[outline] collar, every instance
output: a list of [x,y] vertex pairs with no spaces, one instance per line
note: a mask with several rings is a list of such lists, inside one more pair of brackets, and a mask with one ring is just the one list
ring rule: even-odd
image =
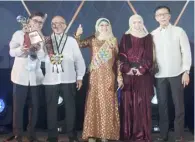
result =
[[[60,37],[61,38],[63,34],[63,33],[59,34],[55,34],[57,36],[55,37]],[[52,34],[54,35],[54,33]]]
[[170,23],[169,22],[168,26],[165,27],[159,26],[159,31],[163,31],[168,29],[173,25]]

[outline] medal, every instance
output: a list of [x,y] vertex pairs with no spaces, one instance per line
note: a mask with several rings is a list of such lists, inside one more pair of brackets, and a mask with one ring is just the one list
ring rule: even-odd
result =
[[[52,45],[53,49],[53,54],[50,55],[50,60],[53,65],[53,73],[54,71],[54,66],[58,67],[57,68],[57,72],[58,74],[59,70],[63,72],[63,68],[61,62],[62,64],[63,59],[64,55],[63,57],[63,52],[68,36],[64,34],[66,33],[64,32],[60,40],[59,44],[58,44],[55,33],[51,36]],[[58,50],[62,49],[61,50],[61,51]],[[53,42],[54,41],[56,42]]]
[[51,56],[51,63],[54,64],[61,64],[63,60],[63,55],[61,54],[55,54]]

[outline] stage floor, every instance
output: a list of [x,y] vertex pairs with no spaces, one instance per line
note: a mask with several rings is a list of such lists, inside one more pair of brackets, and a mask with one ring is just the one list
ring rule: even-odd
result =
[[[185,142],[194,142],[194,137],[192,133],[190,132],[185,132],[184,139],[185,137]],[[38,131],[37,134],[39,140],[43,142],[45,142],[47,138],[47,133],[45,132]],[[68,140],[66,136],[67,135],[60,134],[59,137],[59,142],[68,142]],[[0,135],[0,142],[2,142],[7,138],[13,135],[11,133],[9,134]],[[173,137],[173,132],[170,132],[170,140],[167,142],[174,142]],[[152,136],[153,141],[155,138],[159,136],[159,133],[153,133]],[[24,138],[24,142],[28,142],[25,137]],[[80,133],[79,131],[78,136],[81,136],[81,132]]]

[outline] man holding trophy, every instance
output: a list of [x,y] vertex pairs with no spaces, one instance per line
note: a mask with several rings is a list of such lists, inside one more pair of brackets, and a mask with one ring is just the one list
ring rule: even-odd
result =
[[30,95],[31,101],[31,110],[29,115],[28,134],[28,138],[30,142],[34,142],[38,140],[36,140],[35,127],[37,119],[38,109],[38,103],[39,87],[42,83],[43,78],[43,74],[41,68],[40,69],[41,64],[41,60],[45,56],[43,48],[44,44],[44,38],[41,32],[45,18],[44,14],[40,12],[32,13],[28,21],[24,22],[20,17],[17,22],[22,22],[23,30],[19,30],[14,33],[10,42],[10,50],[9,52],[11,57],[15,57],[14,63],[11,74],[11,79],[14,84],[13,97],[13,132],[15,136],[15,142],[22,142],[23,120],[23,111],[27,96]]

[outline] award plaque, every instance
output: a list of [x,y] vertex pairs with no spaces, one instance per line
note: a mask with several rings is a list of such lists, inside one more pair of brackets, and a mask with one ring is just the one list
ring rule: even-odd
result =
[[43,42],[43,40],[41,36],[38,31],[32,31],[28,33],[30,40],[31,45],[41,43],[39,42]]

